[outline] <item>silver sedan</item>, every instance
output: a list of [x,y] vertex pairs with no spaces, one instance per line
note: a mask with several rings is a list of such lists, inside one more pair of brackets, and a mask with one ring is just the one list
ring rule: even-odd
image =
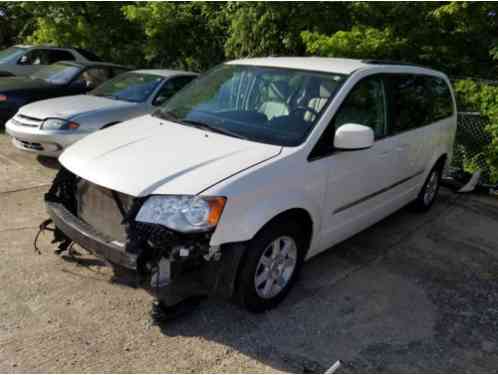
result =
[[13,144],[19,149],[51,157],[56,157],[67,147],[78,140],[91,133],[109,126],[115,125],[123,121],[150,113],[156,108],[165,102],[179,90],[197,76],[195,73],[169,70],[139,70],[121,74],[113,79],[106,82],[87,94],[57,98],[35,102],[22,107],[15,116],[6,123],[6,131],[12,138]]

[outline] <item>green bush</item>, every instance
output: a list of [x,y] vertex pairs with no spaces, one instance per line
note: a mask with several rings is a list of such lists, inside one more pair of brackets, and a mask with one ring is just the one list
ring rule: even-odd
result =
[[498,183],[498,87],[480,83],[472,80],[459,80],[454,83],[454,88],[457,96],[457,100],[460,109],[464,109],[468,111],[475,111],[480,112],[482,116],[486,117],[489,122],[485,129],[486,133],[489,135],[490,140],[489,144],[483,146],[482,150],[478,154],[467,157],[464,161],[464,164],[469,170],[476,169],[476,159],[482,158],[486,163],[490,174],[489,178],[491,183]]

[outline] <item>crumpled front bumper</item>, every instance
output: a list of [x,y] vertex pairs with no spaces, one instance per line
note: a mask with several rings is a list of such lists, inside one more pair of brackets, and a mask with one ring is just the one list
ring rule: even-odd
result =
[[119,265],[128,269],[136,271],[137,267],[137,255],[126,252],[124,246],[98,232],[92,227],[75,216],[61,203],[50,202],[46,202],[47,212],[57,228],[61,230],[66,236],[84,248],[90,251],[97,256],[110,262]]
[[[160,226],[135,222],[133,214],[125,220],[127,227],[127,239],[125,244],[116,241],[99,231],[75,215],[77,205],[75,191],[77,177],[63,168],[56,177],[52,187],[45,197],[47,211],[56,228],[63,236],[65,240],[73,241],[115,267],[120,266],[134,273],[141,286],[154,295],[166,306],[174,305],[192,296],[213,295],[230,298],[234,290],[237,271],[245,250],[245,244],[241,243],[227,244],[216,250],[218,256],[211,256],[213,250],[209,245],[210,234],[183,235]],[[138,198],[134,204],[136,211],[142,204]]]

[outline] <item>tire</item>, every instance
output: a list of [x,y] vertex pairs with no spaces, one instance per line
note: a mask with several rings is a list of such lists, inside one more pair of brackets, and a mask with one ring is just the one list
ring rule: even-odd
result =
[[436,200],[439,189],[443,170],[442,163],[437,163],[433,168],[429,174],[418,196],[411,206],[415,211],[420,212],[425,212],[429,210],[432,206]]
[[[261,230],[251,241],[248,247],[238,275],[235,296],[237,303],[251,312],[258,313],[274,308],[283,300],[294,284],[302,267],[306,245],[305,240],[300,235],[301,229],[297,223],[289,220],[276,222],[269,225]],[[278,243],[281,252],[276,251]]]

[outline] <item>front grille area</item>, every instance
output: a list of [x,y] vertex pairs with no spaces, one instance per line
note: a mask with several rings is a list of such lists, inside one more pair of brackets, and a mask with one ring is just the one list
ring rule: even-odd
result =
[[12,121],[17,125],[31,127],[39,128],[44,120],[40,119],[20,114],[18,114],[13,117]]
[[42,151],[44,150],[43,146],[39,143],[34,142],[30,142],[15,138],[15,140],[20,146],[24,148],[33,150]]
[[133,201],[133,197],[128,195],[116,192],[102,187],[81,179],[77,185],[77,214],[80,219],[92,226],[95,230],[109,238],[124,244],[126,241],[126,236],[125,227],[122,223],[123,219],[123,215],[116,200],[120,201],[125,215],[129,210]]

